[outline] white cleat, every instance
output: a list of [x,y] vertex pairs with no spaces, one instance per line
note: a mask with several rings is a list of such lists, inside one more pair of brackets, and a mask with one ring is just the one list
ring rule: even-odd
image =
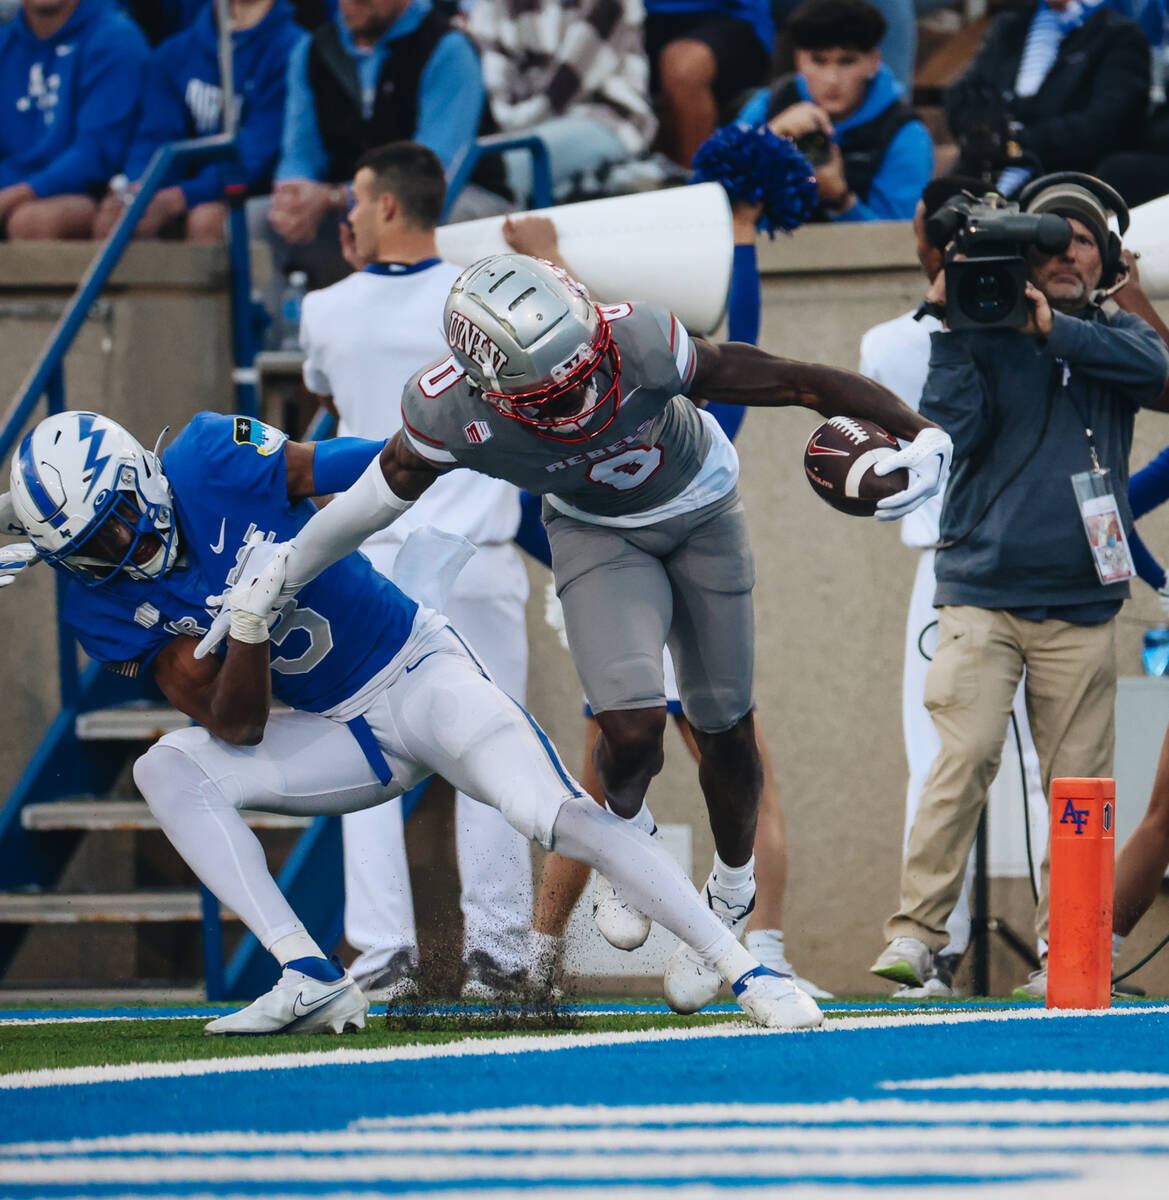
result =
[[686,943],[679,941],[667,962],[663,979],[663,991],[667,1002],[672,1011],[681,1014],[689,1014],[699,1011],[714,1000],[723,982],[721,974],[706,962]]
[[339,980],[323,982],[287,966],[274,987],[244,1009],[209,1022],[204,1029],[206,1035],[236,1034],[241,1035],[261,1035],[283,1033],[344,1033],[364,1028],[369,1002],[347,971]]
[[823,1014],[815,1001],[798,987],[791,978],[780,975],[762,965],[747,972],[733,983],[732,988],[739,1005],[755,1024],[766,1028],[799,1030],[818,1027],[823,1022]]
[[647,939],[653,923],[649,917],[627,903],[613,886],[604,876],[597,874],[595,878],[593,915],[596,926],[608,942],[616,948],[628,951],[639,948]]
[[[687,944],[680,940],[667,962],[663,979],[663,992],[672,1011],[682,1014],[695,1013],[714,1000],[723,983],[720,973]],[[737,938],[754,907],[754,885],[736,895],[719,889],[712,872],[702,892],[704,902]]]

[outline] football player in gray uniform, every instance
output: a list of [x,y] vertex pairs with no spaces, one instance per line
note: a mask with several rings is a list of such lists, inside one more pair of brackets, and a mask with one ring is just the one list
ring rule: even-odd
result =
[[[543,495],[555,579],[575,663],[601,731],[593,754],[610,811],[649,834],[655,826],[643,802],[650,780],[661,769],[666,712],[661,648],[668,643],[675,661],[682,704],[701,753],[700,776],[717,853],[704,899],[732,930],[748,916],[754,899],[753,844],[762,772],[753,724],[753,561],[737,486],[738,456],[716,422],[686,397],[763,407],[802,405],[824,416],[868,417],[909,444],[876,468],[881,475],[906,467],[908,488],[880,502],[878,517],[891,520],[910,511],[936,491],[953,450],[948,436],[879,384],[847,370],[777,358],[743,342],[718,345],[691,338],[671,312],[650,304],[594,305],[583,288],[558,267],[516,253],[475,262],[454,284],[443,314],[450,355],[414,376],[402,397],[404,426],[358,483],[318,514],[297,536],[286,562],[285,595],[292,593],[374,531],[396,519],[443,471],[466,466]],[[612,943],[630,949],[646,939],[650,922],[620,891],[599,889],[596,923]]]

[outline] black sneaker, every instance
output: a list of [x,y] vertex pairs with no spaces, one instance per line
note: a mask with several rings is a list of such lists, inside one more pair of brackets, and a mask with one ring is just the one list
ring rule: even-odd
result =
[[484,951],[478,950],[470,953],[465,960],[465,971],[461,994],[461,999],[482,1002],[505,1002],[519,997],[524,991],[528,981],[527,972],[523,969],[507,973],[492,956]]
[[417,966],[409,949],[403,948],[392,955],[383,969],[364,983],[363,989],[371,1001],[391,1005],[412,1001],[418,997],[419,989],[415,974]]

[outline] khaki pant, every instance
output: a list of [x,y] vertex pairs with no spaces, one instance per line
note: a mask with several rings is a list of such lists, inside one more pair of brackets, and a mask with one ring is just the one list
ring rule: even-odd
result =
[[[909,837],[902,871],[900,909],[885,925],[886,937],[913,936],[939,952],[947,943],[946,921],[959,896],[967,860],[990,786],[998,769],[1015,691],[1026,667],[1025,697],[1046,796],[1053,777],[1110,777],[1112,769],[1116,678],[1114,621],[1085,627],[1057,620],[1031,622],[1001,611],[959,605],[940,609],[938,647],[926,679],[924,698],[942,745],[929,772]],[[1045,848],[1036,918],[1036,934],[1048,938],[1048,855]]]

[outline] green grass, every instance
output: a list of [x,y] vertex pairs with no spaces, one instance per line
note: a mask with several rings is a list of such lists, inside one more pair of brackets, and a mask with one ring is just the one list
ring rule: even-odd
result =
[[[509,1022],[507,1028],[474,1027],[465,1019],[454,1017],[425,1017],[413,1022],[398,1021],[391,1030],[383,1016],[371,1016],[364,1030],[341,1037],[322,1035],[282,1035],[278,1037],[206,1037],[202,1031],[206,1018],[182,1018],[141,1021],[127,1020],[0,1027],[0,1074],[29,1070],[218,1058],[246,1055],[329,1051],[337,1048],[362,1049],[449,1042],[470,1036],[504,1036],[515,1033],[556,1034],[565,1032],[565,1025],[536,1022],[520,1025]],[[604,1031],[694,1027],[731,1019],[731,1014],[688,1017],[661,1015],[597,1017],[574,1023],[573,1030]]]

